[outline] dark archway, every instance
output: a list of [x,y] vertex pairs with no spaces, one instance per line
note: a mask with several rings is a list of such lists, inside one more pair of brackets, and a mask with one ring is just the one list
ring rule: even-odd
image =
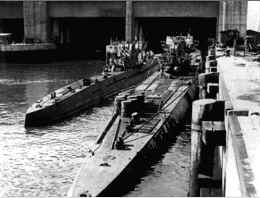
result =
[[24,28],[23,19],[2,19],[2,28],[3,32],[8,33],[12,33],[12,35],[11,40],[15,42],[22,42],[24,38]]
[[201,42],[206,42],[210,38],[216,38],[216,34],[217,20],[216,18],[140,18],[137,19],[141,26],[142,26],[145,40],[149,42],[149,47],[153,50],[157,52],[161,51],[160,41],[165,41],[167,34],[168,36],[177,35],[185,35],[189,33],[194,36],[195,39]]
[[59,19],[60,37],[62,34],[63,44],[70,52],[72,56],[78,57],[87,58],[91,56],[96,53],[104,55],[105,53],[105,46],[109,43],[111,39],[116,40],[114,39],[123,40],[124,38],[124,18],[118,18],[111,17],[107,18],[65,18]]

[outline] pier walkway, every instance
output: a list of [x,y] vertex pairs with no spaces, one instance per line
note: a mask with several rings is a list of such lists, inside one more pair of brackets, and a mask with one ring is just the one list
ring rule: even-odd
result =
[[227,115],[225,119],[225,123],[227,135],[227,144],[225,156],[223,158],[226,162],[223,168],[225,176],[225,196],[260,196],[260,173],[259,169],[260,165],[260,114],[260,63],[251,61],[243,57],[234,57],[222,57],[218,58],[219,84],[219,98],[226,101],[226,111]]

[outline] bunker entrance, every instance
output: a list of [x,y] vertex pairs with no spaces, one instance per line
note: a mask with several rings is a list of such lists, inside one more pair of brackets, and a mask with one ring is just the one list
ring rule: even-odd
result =
[[216,38],[216,34],[217,18],[139,18],[138,21],[143,30],[143,35],[145,40],[148,41],[149,48],[157,52],[161,52],[161,47],[160,42],[165,40],[166,36],[179,35],[186,35],[189,33],[194,36],[194,39],[199,40],[201,44],[207,43],[208,38]]
[[23,19],[4,19],[0,20],[1,25],[0,26],[0,32],[7,33],[12,33],[11,37],[11,41],[14,42],[22,42],[24,38],[24,28]]
[[76,57],[85,57],[87,58],[94,55],[100,54],[105,56],[105,46],[110,43],[110,40],[124,40],[124,22],[123,18],[69,18],[67,19],[63,19],[58,22],[59,32],[55,39],[59,44],[67,49]]

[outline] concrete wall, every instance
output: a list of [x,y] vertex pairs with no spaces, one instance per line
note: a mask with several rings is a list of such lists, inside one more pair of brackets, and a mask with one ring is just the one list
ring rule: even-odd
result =
[[[204,17],[217,18],[217,36],[219,32],[225,29],[238,29],[242,34],[244,36],[246,32],[247,12],[247,0],[182,0],[126,0],[122,1],[116,0],[113,1],[109,0],[93,0],[91,1],[0,1],[0,19],[17,18],[24,18],[24,29],[25,37],[38,39],[46,42],[51,36],[48,29],[50,19],[71,18],[98,17],[125,17],[125,21],[126,39],[131,40],[136,25],[134,24],[135,18],[150,17]],[[126,10],[126,5],[129,10]]]
[[79,1],[75,2],[69,1],[62,2],[52,1],[48,2],[48,16],[51,18],[69,18],[100,17],[125,17],[125,40],[132,40],[137,26],[135,23],[135,18],[150,17],[203,17],[210,18],[214,17],[217,18],[219,14],[219,4],[218,0],[198,1],[178,1],[174,0],[162,1],[141,1],[128,0],[124,1]]
[[[133,1],[133,5],[134,13],[135,17],[217,17],[219,13],[218,12],[218,1]],[[63,2],[50,1],[48,4],[48,9],[49,17],[59,18],[68,17],[125,17],[125,5],[127,1],[88,1],[83,1],[75,2],[67,1]]]
[[133,3],[132,0],[127,0],[126,3],[125,8],[126,6],[125,23],[125,39],[128,41],[132,41],[133,39],[135,25],[134,23],[134,19],[135,11],[133,7]]
[[23,2],[21,1],[0,1],[0,19],[12,19],[23,18]]

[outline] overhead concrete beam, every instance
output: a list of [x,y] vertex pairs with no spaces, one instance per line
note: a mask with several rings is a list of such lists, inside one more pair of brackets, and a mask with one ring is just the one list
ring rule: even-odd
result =
[[84,17],[125,17],[125,35],[126,39],[131,40],[133,39],[134,26],[135,18],[150,17],[216,17],[218,22],[217,27],[217,31],[218,39],[220,36],[220,31],[228,29],[238,29],[243,37],[246,35],[247,23],[247,6],[248,0],[197,0],[199,1],[191,0],[127,0],[123,1],[119,0],[97,0],[93,1],[21,1],[4,1],[0,2],[0,19],[15,18],[24,18],[24,32],[26,38],[31,38],[38,39],[44,42],[48,40],[49,34],[49,18]]
[[22,19],[23,17],[23,2],[21,1],[0,1],[0,19]]
[[219,2],[217,1],[209,1],[205,2],[197,1],[161,1],[157,0],[159,1],[135,1],[134,4],[135,17],[198,17],[209,18],[218,17],[219,13]]
[[63,18],[70,17],[74,18],[95,17],[124,17],[125,15],[125,2],[123,1],[108,1],[110,2],[104,1],[49,1],[48,4],[48,13],[50,18]]

